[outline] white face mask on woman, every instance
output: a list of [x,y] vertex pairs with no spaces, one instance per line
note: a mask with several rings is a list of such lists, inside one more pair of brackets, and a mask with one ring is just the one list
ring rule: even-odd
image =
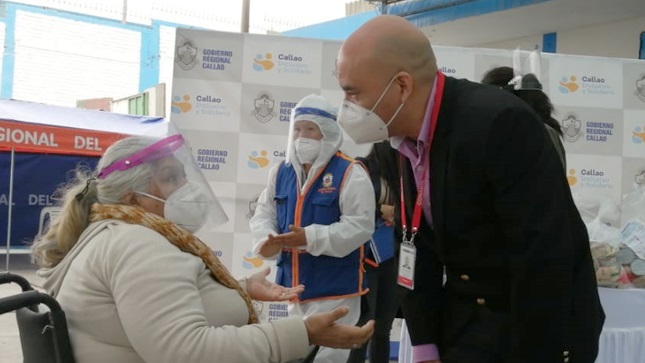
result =
[[343,100],[337,119],[338,123],[356,144],[375,143],[388,139],[389,135],[388,127],[394,120],[405,104],[402,102],[390,119],[386,122],[378,115],[374,112],[393,82],[396,77],[396,74],[390,81],[385,89],[377,100],[371,110],[349,101]]
[[135,193],[157,200],[164,203],[164,214],[165,218],[192,233],[197,232],[205,224],[208,213],[209,200],[207,192],[202,191],[198,184],[187,182],[168,196],[166,200],[144,192],[135,191]]
[[301,164],[313,164],[320,152],[321,146],[321,141],[309,138],[299,137],[294,143],[296,154]]

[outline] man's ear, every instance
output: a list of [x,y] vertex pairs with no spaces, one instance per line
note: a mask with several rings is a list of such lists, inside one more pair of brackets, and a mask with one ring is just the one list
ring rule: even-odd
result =
[[406,103],[411,96],[414,86],[414,80],[408,72],[402,71],[397,74],[395,81],[399,86],[401,91],[400,92],[400,99],[402,103]]

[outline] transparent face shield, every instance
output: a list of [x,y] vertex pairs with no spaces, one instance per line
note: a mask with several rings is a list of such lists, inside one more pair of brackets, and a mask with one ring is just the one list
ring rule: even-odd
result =
[[294,141],[295,133],[294,126],[295,108],[292,108],[290,115],[290,121],[289,126],[288,139],[286,153],[286,163],[299,163],[295,154],[295,148]]
[[[146,205],[152,205],[154,210],[148,210],[160,215],[192,233],[208,231],[228,221],[226,214],[198,166],[185,139],[171,122],[167,136],[159,139],[148,146],[129,156],[117,160],[99,172],[98,179],[108,179],[112,174],[126,171],[136,168],[145,168],[145,172],[150,174],[150,182],[145,190],[133,190],[139,197],[148,198],[159,203],[146,203]],[[154,209],[155,204],[159,210]]]

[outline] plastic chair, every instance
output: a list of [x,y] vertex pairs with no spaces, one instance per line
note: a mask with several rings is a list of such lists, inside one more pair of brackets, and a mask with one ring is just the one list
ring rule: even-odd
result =
[[[15,311],[19,332],[24,363],[74,363],[65,315],[57,301],[49,295],[34,290],[25,278],[16,274],[5,272],[0,274],[0,284],[15,283],[21,286],[23,292],[0,299],[0,314]],[[37,307],[41,304],[46,305],[50,311],[40,311]]]
[[61,208],[59,207],[53,207],[49,206],[43,208],[40,213],[39,222],[38,226],[39,226],[37,235],[42,235],[45,231],[48,226],[52,225],[55,220],[58,216],[60,212]]

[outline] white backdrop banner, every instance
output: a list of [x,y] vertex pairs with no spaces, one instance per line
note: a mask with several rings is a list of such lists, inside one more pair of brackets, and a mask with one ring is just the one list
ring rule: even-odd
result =
[[[252,257],[249,224],[259,194],[264,188],[270,167],[285,158],[290,111],[301,98],[312,93],[322,94],[339,107],[343,96],[334,74],[335,61],[341,42],[263,35],[231,33],[185,29],[177,29],[172,95],[171,119],[185,135],[201,168],[231,220],[215,232],[201,236],[212,247],[236,277],[246,276],[272,264]],[[629,192],[636,181],[644,182],[638,175],[645,173],[645,61],[549,54],[541,54],[541,81],[556,110],[555,118],[562,124],[568,166],[567,177],[576,200],[585,199],[585,206],[609,196],[620,204],[621,196]],[[439,68],[448,76],[479,81],[485,72],[496,66],[513,66],[513,51],[447,47],[435,47]],[[260,307],[262,320],[270,320],[286,316],[285,304],[266,304]],[[343,151],[352,156],[365,155],[370,147],[354,145],[346,136]]]

